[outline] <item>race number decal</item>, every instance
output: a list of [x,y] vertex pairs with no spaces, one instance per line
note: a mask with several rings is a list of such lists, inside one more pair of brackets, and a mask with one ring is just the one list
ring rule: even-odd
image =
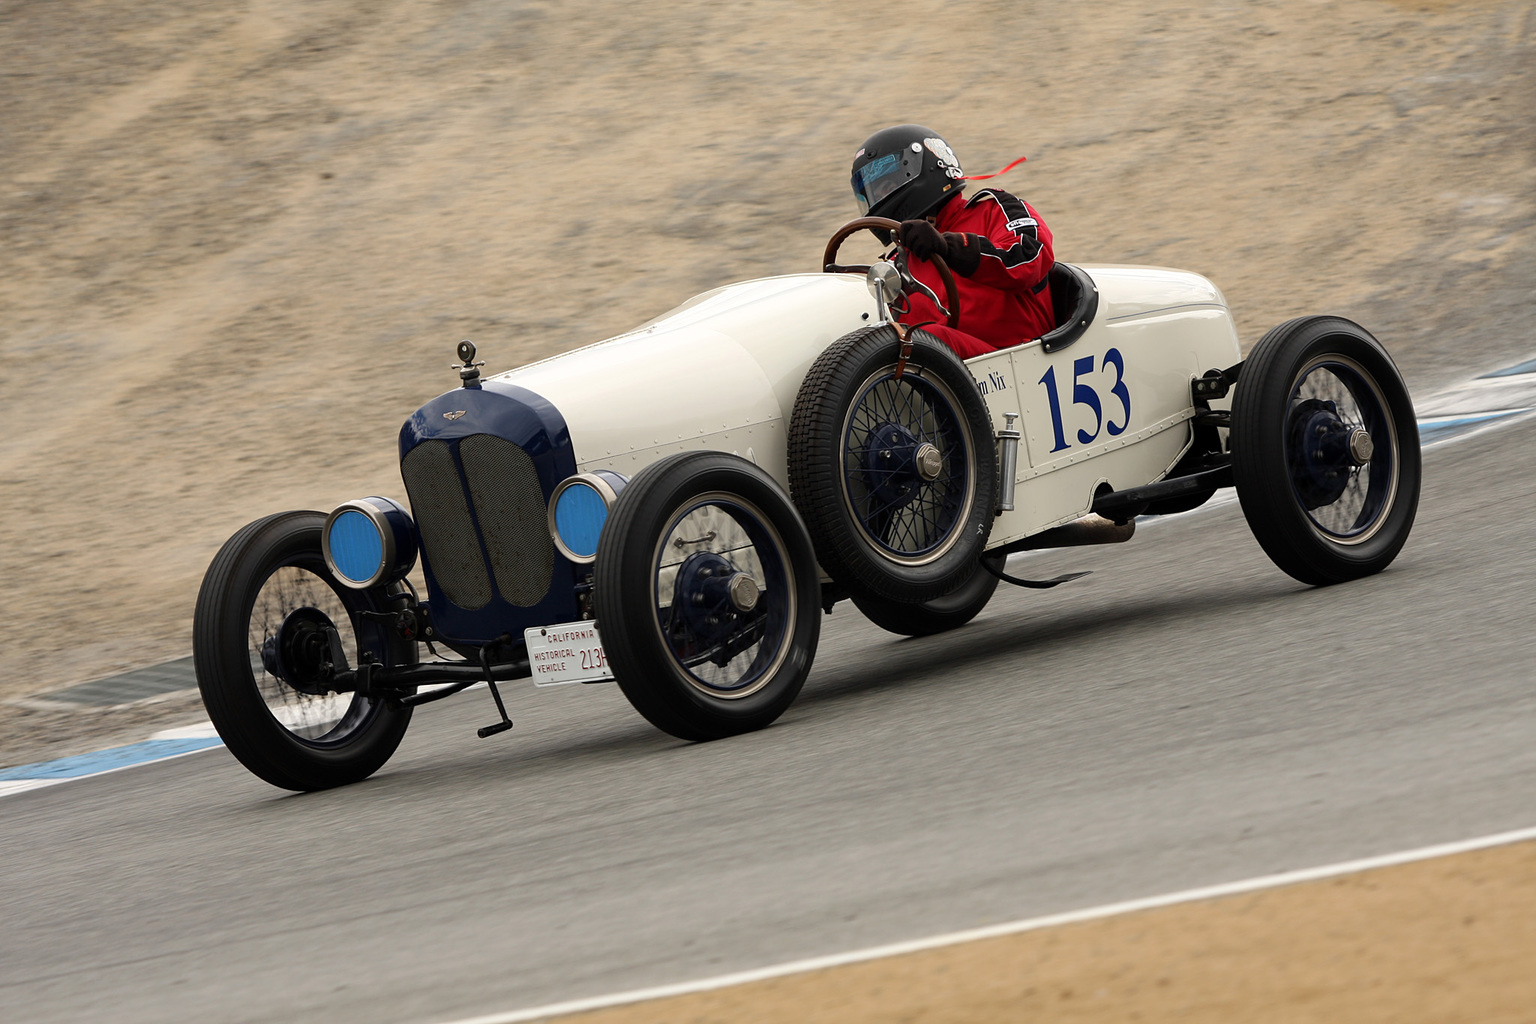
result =
[[[1074,360],[1071,399],[1071,413],[1074,424],[1083,424],[1074,431],[1078,445],[1091,445],[1102,433],[1112,437],[1121,435],[1130,423],[1131,411],[1131,396],[1124,380],[1125,366],[1123,355],[1112,347],[1103,356],[1099,370],[1112,372],[1114,381],[1107,393],[1113,401],[1107,410],[1098,390],[1086,379],[1095,373],[1095,357],[1091,355]],[[1046,390],[1051,415],[1054,445],[1051,449],[1052,454],[1070,448],[1056,374],[1056,367],[1052,365],[1038,381]],[[1075,410],[1080,406],[1088,411],[1080,413]],[[1091,415],[1091,430],[1087,427]]]

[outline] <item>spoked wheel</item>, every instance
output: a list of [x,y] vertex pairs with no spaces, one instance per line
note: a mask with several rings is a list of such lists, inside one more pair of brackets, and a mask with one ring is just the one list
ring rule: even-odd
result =
[[204,577],[194,617],[194,663],[203,700],[211,720],[231,752],[253,773],[276,786],[300,791],[326,788],[362,780],[382,766],[397,748],[411,717],[410,708],[391,708],[382,700],[333,691],[328,683],[335,673],[356,667],[365,656],[388,665],[414,662],[414,644],[393,637],[358,613],[385,611],[388,596],[380,590],[358,592],[336,582],[321,557],[320,537],[325,514],[305,511],[273,515],[244,527],[223,546]]
[[810,530],[822,567],[855,596],[915,604],[944,596],[971,580],[990,531],[996,498],[995,453],[988,412],[966,367],[945,345],[921,331],[912,332],[913,353],[898,377],[896,333],[889,325],[856,331],[831,345],[812,366],[798,394],[790,428],[789,471],[792,495]]
[[[978,564],[972,576],[955,591],[937,599],[917,604],[890,601],[866,595],[852,597],[853,603],[871,621],[889,632],[917,637],[934,635],[961,627],[969,622],[984,609],[994,594],[999,582],[999,578]],[[1001,570],[1006,560],[1003,555],[983,555],[996,569]]]
[[788,709],[807,677],[820,633],[819,579],[811,543],[790,502],[770,476],[746,460],[719,452],[688,452],[662,460],[639,473],[622,492],[600,537],[594,567],[596,620],[616,681],[636,709],[657,727],[682,739],[707,740],[763,728]]
[[1234,480],[1245,515],[1256,538],[1277,566],[1300,581],[1316,585],[1348,581],[1377,572],[1389,565],[1405,543],[1415,517],[1420,485],[1420,445],[1412,404],[1399,372],[1381,345],[1364,328],[1338,317],[1305,317],[1282,324],[1265,335],[1244,364],[1234,397],[1231,440]]

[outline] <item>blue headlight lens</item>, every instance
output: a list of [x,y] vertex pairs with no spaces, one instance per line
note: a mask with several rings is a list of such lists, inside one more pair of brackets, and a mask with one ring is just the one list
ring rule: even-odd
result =
[[335,517],[330,526],[329,539],[329,552],[334,569],[344,580],[359,584],[372,580],[382,567],[384,555],[384,540],[373,520],[360,511],[348,509]]
[[606,502],[596,489],[582,482],[576,482],[564,488],[556,502],[554,520],[560,539],[570,552],[581,558],[595,557],[599,537],[608,513]]

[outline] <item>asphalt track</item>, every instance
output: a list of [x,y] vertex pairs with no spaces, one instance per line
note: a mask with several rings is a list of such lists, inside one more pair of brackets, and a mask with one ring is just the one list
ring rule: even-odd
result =
[[1005,590],[972,626],[940,638],[895,640],[842,604],[826,622],[816,669],[799,703],[771,730],[710,745],[684,745],[650,729],[611,686],[512,690],[513,733],[481,742],[473,732],[495,715],[483,693],[420,712],[398,756],[372,781],[339,791],[293,797],[264,786],[220,749],[9,797],[0,802],[0,1014],[5,1019],[436,1021],[648,986],[1536,825],[1536,689],[1531,683],[1529,506],[1536,495],[1536,422],[1528,421],[1427,451],[1425,489],[1415,534],[1397,564],[1377,578],[1320,591],[1297,585],[1266,562],[1234,504],[1153,524],[1125,547],[1051,552],[1014,565],[1037,574],[1092,568],[1091,577],[1046,594]]

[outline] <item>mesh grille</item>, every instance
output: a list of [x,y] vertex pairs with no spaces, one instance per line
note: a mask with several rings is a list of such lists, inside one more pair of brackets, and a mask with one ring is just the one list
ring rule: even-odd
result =
[[479,433],[460,441],[459,452],[498,588],[503,598],[515,606],[528,607],[538,604],[548,592],[553,578],[554,548],[548,532],[546,504],[532,460],[521,448],[502,438]]
[[440,589],[451,603],[467,610],[481,609],[491,601],[492,592],[460,481],[447,443],[439,439],[420,443],[402,460],[401,471],[421,537],[426,560]]

